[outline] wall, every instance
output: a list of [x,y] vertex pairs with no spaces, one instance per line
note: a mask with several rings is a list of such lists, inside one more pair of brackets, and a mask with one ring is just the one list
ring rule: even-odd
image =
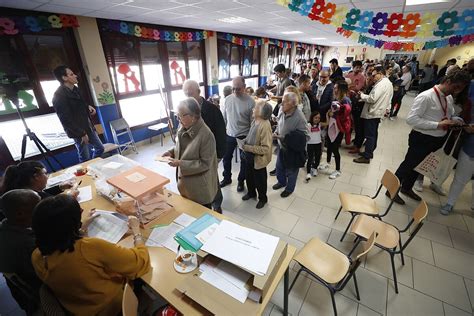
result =
[[457,65],[461,67],[464,63],[468,61],[472,58],[474,58],[474,43],[470,43],[462,45],[453,47],[445,47],[436,49],[433,58],[440,67],[445,64],[448,59],[455,58],[457,59]]
[[330,47],[324,51],[323,56],[323,67],[329,67],[329,61],[334,58],[338,59],[340,68],[344,68],[351,67],[351,64],[345,62],[347,56],[354,56],[357,60],[366,59],[381,59],[382,57],[383,50],[371,47],[359,46],[341,46],[337,47]]

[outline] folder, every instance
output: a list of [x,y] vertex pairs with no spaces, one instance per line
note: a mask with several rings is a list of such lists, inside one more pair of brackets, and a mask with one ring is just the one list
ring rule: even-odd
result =
[[197,233],[198,234],[211,225],[215,223],[219,224],[221,222],[217,218],[207,213],[197,219],[191,224],[180,231],[176,234],[175,239],[184,249],[194,251],[192,252],[197,252],[203,245],[196,237]]

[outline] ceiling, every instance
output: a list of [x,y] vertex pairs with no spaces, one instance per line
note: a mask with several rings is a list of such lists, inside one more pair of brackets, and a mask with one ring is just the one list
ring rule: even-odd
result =
[[[0,5],[7,7],[48,12],[61,13],[130,21],[165,25],[178,26],[251,35],[316,44],[331,46],[343,46],[356,44],[351,40],[345,38],[341,35],[336,34],[334,26],[321,24],[277,4],[275,0],[0,0]],[[411,6],[405,6],[405,0],[331,0],[331,2],[353,8],[387,12],[438,12],[455,9],[461,11],[469,7],[474,9],[474,0],[452,0],[448,2]],[[228,17],[243,17],[252,21],[234,24],[222,22],[216,20]],[[302,34],[281,34],[285,31],[300,31]]]

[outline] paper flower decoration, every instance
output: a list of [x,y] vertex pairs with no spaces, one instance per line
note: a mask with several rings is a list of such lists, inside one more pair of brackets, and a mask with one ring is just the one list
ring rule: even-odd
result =
[[433,33],[435,36],[446,37],[444,36],[449,36],[454,34],[454,30],[451,30],[458,21],[458,11],[453,11],[451,12],[445,11],[437,21],[438,26],[438,30],[437,30]]

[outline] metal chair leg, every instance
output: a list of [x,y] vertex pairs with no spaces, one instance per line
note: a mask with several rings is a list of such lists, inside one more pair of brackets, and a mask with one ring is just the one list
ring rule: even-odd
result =
[[356,215],[352,214],[351,213],[352,217],[345,230],[342,237],[341,237],[340,241],[342,242],[347,232],[353,221],[355,217],[355,216]]
[[338,211],[336,215],[335,219],[336,221],[342,209],[342,206],[341,206]]
[[331,296],[334,313],[334,316],[337,316],[337,310],[335,300],[334,294],[335,296],[335,294],[332,289],[329,289]]
[[401,238],[400,236],[399,244],[401,252],[400,250],[400,252],[402,265],[405,265],[404,259],[404,255],[402,249]]
[[296,281],[300,274],[303,270],[303,268],[300,268],[295,277],[289,288],[288,293],[291,292],[292,289]]
[[353,278],[355,286],[357,300],[361,301],[360,300],[360,295],[359,291],[358,286],[356,275],[354,272],[353,277]]
[[395,266],[394,257],[395,254],[394,253],[390,253],[392,268],[392,269],[394,280],[395,291],[398,295],[398,289],[397,278]]
[[358,246],[361,240],[361,239],[358,235],[355,240],[355,243],[353,247],[347,256],[350,258],[352,254]]

